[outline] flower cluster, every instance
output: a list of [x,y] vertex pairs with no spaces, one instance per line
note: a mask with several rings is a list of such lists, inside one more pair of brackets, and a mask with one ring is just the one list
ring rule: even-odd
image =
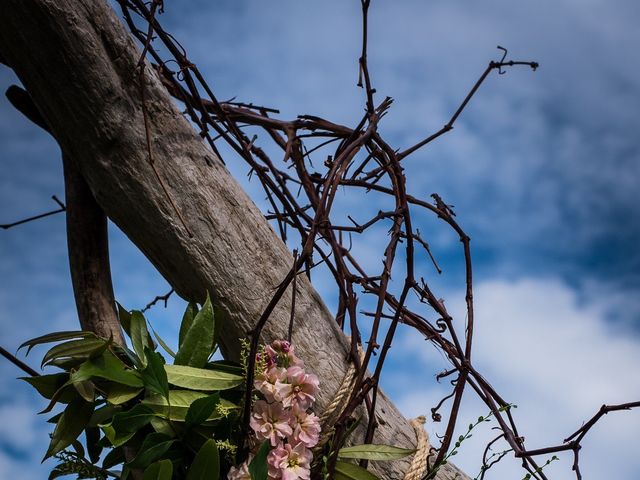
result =
[[[319,418],[310,410],[315,400],[319,383],[316,376],[305,372],[303,361],[295,355],[294,348],[289,342],[277,340],[266,346],[256,358],[256,372],[254,387],[262,398],[254,403],[250,421],[250,425],[258,441],[268,441],[271,447],[267,459],[269,479],[280,480],[309,480],[312,457],[311,448],[318,443],[320,432]],[[228,476],[229,480],[250,480],[247,461],[238,468],[232,468]]]

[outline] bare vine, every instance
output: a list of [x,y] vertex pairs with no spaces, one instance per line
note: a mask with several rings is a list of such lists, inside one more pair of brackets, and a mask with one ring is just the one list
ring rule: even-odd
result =
[[[547,479],[536,457],[564,451],[573,451],[575,476],[581,480],[578,457],[580,443],[591,427],[606,413],[638,407],[640,402],[603,407],[589,422],[559,445],[532,450],[526,448],[511,411],[511,406],[475,368],[472,362],[474,319],[472,259],[469,237],[457,221],[453,209],[435,192],[429,201],[412,196],[407,189],[402,161],[452,130],[465,109],[492,72],[503,74],[508,67],[538,68],[537,62],[507,60],[507,50],[501,47],[502,59],[490,62],[443,127],[413,145],[397,148],[389,144],[378,131],[378,126],[392,105],[392,98],[377,99],[367,61],[370,0],[360,0],[362,11],[362,49],[358,61],[359,75],[358,84],[364,91],[365,112],[356,126],[345,126],[313,115],[301,115],[292,120],[275,119],[276,109],[240,102],[219,100],[178,41],[162,27],[157,16],[163,11],[163,1],[119,0],[127,26],[143,47],[140,68],[141,99],[144,113],[144,57],[148,58],[172,96],[184,104],[188,116],[214,152],[219,153],[215,142],[224,141],[244,160],[263,188],[270,207],[265,218],[274,222],[283,240],[291,240],[291,231],[299,238],[299,247],[291,269],[282,280],[252,331],[250,361],[254,361],[262,330],[280,300],[299,274],[311,275],[312,267],[325,264],[336,282],[338,298],[335,321],[352,335],[349,360],[357,366],[357,374],[348,404],[336,422],[335,443],[340,444],[346,432],[349,418],[362,403],[369,413],[364,442],[371,442],[377,426],[375,412],[382,369],[400,323],[413,327],[447,357],[452,367],[437,378],[453,376],[451,392],[432,409],[432,420],[440,421],[442,408],[449,403],[445,432],[439,448],[432,448],[426,475],[430,479],[450,450],[464,393],[469,386],[489,408],[498,423],[500,434],[486,447],[481,475],[504,456],[491,457],[488,453],[494,443],[502,439],[534,479]],[[413,220],[421,214],[435,215],[459,237],[464,258],[466,318],[464,325],[454,319],[418,269],[417,250],[425,252],[438,273],[442,270]],[[388,209],[361,223],[348,215],[350,225],[335,221],[332,211],[338,189],[378,193],[387,200]],[[382,253],[381,271],[367,271],[351,253],[353,238],[382,223],[389,227],[388,240]],[[264,138],[246,133],[254,128],[281,150],[280,158],[271,158],[261,146]],[[391,274],[397,264],[405,271],[399,292],[392,292]],[[374,311],[358,312],[358,302],[366,294],[376,301]],[[407,305],[409,295],[415,295],[425,307],[423,312],[412,309]],[[249,420],[251,393],[249,388],[245,400],[245,427]],[[370,334],[364,339],[360,328],[366,320]],[[163,57],[154,42],[160,42],[168,58]],[[248,385],[252,384],[253,367],[248,367]],[[149,160],[153,167],[152,148],[148,142]],[[359,346],[365,351],[362,362],[358,353]]]

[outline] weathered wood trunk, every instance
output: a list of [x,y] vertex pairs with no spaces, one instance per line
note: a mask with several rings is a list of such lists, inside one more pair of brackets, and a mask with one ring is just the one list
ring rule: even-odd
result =
[[[224,351],[232,357],[239,355],[239,340],[251,329],[273,292],[292,264],[291,254],[276,235],[257,208],[180,113],[158,79],[147,69],[146,101],[157,171],[168,190],[169,199],[149,163],[139,88],[134,72],[140,53],[115,14],[103,0],[1,0],[0,5],[0,52],[15,70],[42,113],[65,154],[84,177],[100,207],[142,251],[183,298],[202,300],[209,290],[227,315],[222,340]],[[320,379],[322,392],[318,400],[318,411],[330,401],[346,370],[347,341],[312,285],[302,276],[297,285],[296,322],[293,338],[299,352]],[[375,442],[411,446],[416,440],[409,424],[383,394],[378,403],[379,426]],[[291,295],[287,295],[273,314],[263,334],[266,340],[286,337]],[[401,479],[409,462],[399,461],[382,463],[375,467],[383,479]],[[468,478],[450,466],[438,475],[439,479]],[[175,208],[186,222],[186,230]]]

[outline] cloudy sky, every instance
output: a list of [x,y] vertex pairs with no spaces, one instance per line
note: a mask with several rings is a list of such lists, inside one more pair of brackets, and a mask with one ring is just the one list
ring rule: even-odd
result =
[[[518,405],[516,417],[531,449],[557,443],[572,432],[602,404],[640,400],[640,248],[640,140],[640,66],[635,49],[640,43],[640,4],[632,0],[540,0],[536,2],[413,0],[372,0],[370,66],[379,97],[392,96],[396,101],[380,128],[395,147],[406,147],[443,125],[490,60],[500,58],[495,45],[506,46],[512,59],[539,61],[538,72],[523,68],[490,77],[450,134],[405,161],[410,190],[423,198],[436,191],[455,207],[459,221],[472,238],[476,276],[477,330],[475,364],[508,400]],[[352,125],[362,113],[362,91],[356,88],[360,28],[358,0],[304,1],[185,0],[178,5],[167,1],[164,24],[184,44],[221,99],[234,97],[280,108],[283,119],[307,112]],[[68,271],[63,216],[55,216],[0,233],[0,336],[3,346],[13,351],[23,340],[49,331],[77,328]],[[64,196],[59,152],[53,142],[0,99],[0,223],[56,208],[50,195]],[[50,426],[35,414],[44,404],[16,378],[21,373],[5,361],[0,363],[0,478],[40,479],[51,465],[39,466]],[[402,330],[382,379],[387,390],[408,417],[428,412],[447,389],[435,383],[432,376],[446,365],[441,356],[408,330]],[[640,426],[640,411],[610,415],[590,433],[581,453],[584,478],[632,480],[640,477],[635,435]],[[124,305],[136,309],[170,288],[121,233],[112,227],[112,262],[117,297]],[[424,219],[429,241],[445,273],[437,281],[439,295],[463,319],[460,243],[440,225]],[[479,431],[457,456],[458,463],[473,477],[479,470],[483,441],[491,435],[490,425]],[[174,298],[166,309],[156,308],[149,317],[160,332],[171,339],[183,304]],[[469,393],[460,416],[462,426],[486,411]],[[488,478],[522,478],[517,460],[506,460]],[[552,479],[571,479],[571,459],[565,457],[548,468]],[[382,235],[361,245],[361,257],[377,263]],[[343,200],[343,208],[366,205],[376,212],[380,205],[350,197]],[[3,91],[17,79],[5,68],[0,69],[0,87]],[[244,183],[244,165],[229,157],[228,166]],[[318,287],[332,305],[329,283],[319,276]],[[255,185],[245,185],[259,205],[265,205]],[[439,427],[428,424],[432,438]]]

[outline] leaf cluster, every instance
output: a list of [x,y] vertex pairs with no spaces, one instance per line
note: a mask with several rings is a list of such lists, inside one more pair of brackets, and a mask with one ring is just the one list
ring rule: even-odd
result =
[[[145,480],[214,480],[225,477],[231,465],[236,463],[235,453],[240,442],[239,402],[242,397],[245,380],[241,366],[231,362],[210,360],[218,348],[217,337],[221,322],[208,296],[201,308],[193,302],[188,305],[181,322],[178,346],[176,353],[151,329],[150,333],[147,321],[140,311],[129,311],[118,305],[120,322],[130,341],[130,346],[116,344],[110,339],[101,338],[90,332],[77,331],[57,332],[29,340],[22,345],[28,352],[37,345],[55,343],[43,356],[42,365],[57,368],[56,373],[23,378],[50,402],[41,413],[51,412],[59,404],[64,409],[49,420],[55,427],[44,459],[55,457],[60,462],[51,470],[50,479],[72,474],[80,478],[105,479],[109,477],[124,479],[135,477]],[[171,359],[170,365],[156,349],[159,344]],[[86,451],[79,440],[84,433]]]

